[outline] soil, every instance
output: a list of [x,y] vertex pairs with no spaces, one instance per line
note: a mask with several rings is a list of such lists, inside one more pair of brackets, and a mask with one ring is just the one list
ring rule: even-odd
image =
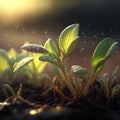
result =
[[[62,99],[52,88],[50,89],[44,90],[44,88],[42,87],[36,87],[31,84],[23,84],[22,95],[23,96],[19,98],[15,101],[8,91],[9,97],[6,99],[5,95],[2,88],[1,87],[0,94],[0,101],[9,103],[10,104],[0,106],[0,119],[3,120],[55,120],[53,119],[60,120],[105,120],[103,119],[110,120],[120,120],[120,94],[116,95],[111,101],[107,102],[107,100],[100,88],[98,83],[97,82],[86,97],[76,98],[72,98],[68,89],[66,88],[63,89],[63,93],[65,94],[66,98],[67,99]],[[13,83],[12,85],[15,90],[17,91],[19,86],[19,83]]]

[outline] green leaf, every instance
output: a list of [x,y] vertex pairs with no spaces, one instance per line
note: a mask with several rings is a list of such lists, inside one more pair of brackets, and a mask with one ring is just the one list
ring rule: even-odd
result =
[[6,95],[6,97],[8,97],[6,89],[8,89],[12,95],[13,97],[17,97],[16,96],[14,89],[12,88],[13,87],[7,84],[4,84],[4,91]]
[[114,97],[119,91],[120,93],[120,84],[118,84],[114,87],[113,88],[112,93],[112,97]]
[[14,67],[13,73],[14,72],[15,72],[20,69],[22,68],[31,62],[34,58],[35,57],[29,57],[25,58],[20,61],[15,63],[13,67]]
[[82,67],[78,65],[73,65],[71,68],[71,70],[74,74],[79,75],[83,75],[88,73],[88,70],[87,69]]
[[38,74],[40,74],[43,70],[47,63],[44,62],[44,63],[41,61],[39,61],[40,54],[38,53],[30,53],[29,56],[34,57],[34,61],[31,62],[28,66],[29,66],[29,70],[33,72],[33,73],[36,72]]
[[21,47],[21,48],[27,51],[37,53],[46,53],[47,51],[42,45],[34,44],[26,44]]
[[39,59],[41,61],[47,62],[55,64],[55,61],[53,57],[48,55],[42,55],[44,56],[40,56]]
[[11,58],[16,57],[17,53],[14,48],[12,48],[8,51],[8,55],[10,59]]
[[111,56],[115,51],[117,47],[118,43],[119,42],[115,42],[113,39],[109,38],[106,38],[102,40],[97,46],[93,54],[92,59],[92,63],[93,75],[97,75],[102,69],[106,61],[110,56],[111,58]]
[[44,47],[51,53],[56,55],[57,57],[58,55],[58,49],[56,43],[54,41],[54,39],[53,41],[50,37],[45,43]]
[[[73,24],[69,26],[63,30],[59,37],[59,47],[60,49],[64,55],[68,55],[71,51],[72,53],[72,51],[76,44],[76,42],[72,42],[78,38],[79,28],[79,24]],[[71,47],[73,46],[73,48]],[[72,43],[72,46],[71,45]]]
[[3,59],[7,61],[9,65],[10,60],[6,51],[2,49],[0,49],[0,55]]
[[3,73],[4,72],[7,67],[8,69],[8,65],[9,66],[7,62],[4,58],[0,56],[0,73]]

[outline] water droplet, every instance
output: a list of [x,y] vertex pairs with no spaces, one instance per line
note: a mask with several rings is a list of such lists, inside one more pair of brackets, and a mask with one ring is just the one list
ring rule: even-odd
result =
[[88,59],[86,58],[88,57],[84,57],[84,60]]
[[116,53],[117,54],[120,52],[117,50]]
[[111,32],[114,30],[110,29]]
[[86,41],[84,41],[84,44],[86,44]]
[[8,37],[8,33],[4,35],[6,36],[7,37]]
[[45,31],[45,34],[47,34],[47,31]]
[[93,35],[93,38],[96,38],[96,35]]
[[81,48],[81,53],[84,49],[85,48]]
[[32,33],[35,34],[35,31],[33,29]]
[[11,44],[9,42],[8,47],[11,47]]
[[101,35],[103,36],[104,34],[102,31]]
[[84,39],[85,38],[88,36],[84,35]]
[[92,26],[90,25],[88,25],[88,28]]
[[23,30],[24,31],[25,31],[24,27]]
[[84,31],[83,33],[82,31],[82,35],[85,35]]
[[19,25],[17,25],[16,27],[18,30],[19,26]]
[[96,43],[92,42],[92,46],[93,45]]

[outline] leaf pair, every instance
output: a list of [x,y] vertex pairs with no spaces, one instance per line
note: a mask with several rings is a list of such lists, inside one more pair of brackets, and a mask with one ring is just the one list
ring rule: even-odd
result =
[[119,42],[115,42],[112,38],[106,38],[104,39],[100,42],[99,43],[96,48],[93,54],[92,59],[92,74],[93,76],[97,76],[98,74],[102,69],[107,59],[111,57],[111,56],[115,51],[117,47],[118,43]]

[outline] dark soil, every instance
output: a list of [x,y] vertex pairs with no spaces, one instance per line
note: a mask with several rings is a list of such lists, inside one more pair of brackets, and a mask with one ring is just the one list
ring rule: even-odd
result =
[[[105,120],[103,119],[110,120],[120,120],[120,96],[119,94],[110,101],[108,102],[104,94],[100,89],[98,84],[95,84],[94,88],[91,89],[89,94],[85,97],[77,98],[73,98],[71,97],[68,89],[66,88],[63,89],[63,93],[66,95],[66,99],[63,100],[52,88],[50,89],[44,90],[43,87],[36,87],[30,84],[23,84],[22,97],[23,98],[18,98],[15,102],[9,93],[10,97],[6,99],[2,88],[1,87],[0,96],[0,101],[3,102],[5,101],[9,103],[8,105],[1,105],[0,108],[0,120],[55,120],[53,119],[60,120]],[[17,92],[19,85],[19,84],[15,83],[12,85]]]

